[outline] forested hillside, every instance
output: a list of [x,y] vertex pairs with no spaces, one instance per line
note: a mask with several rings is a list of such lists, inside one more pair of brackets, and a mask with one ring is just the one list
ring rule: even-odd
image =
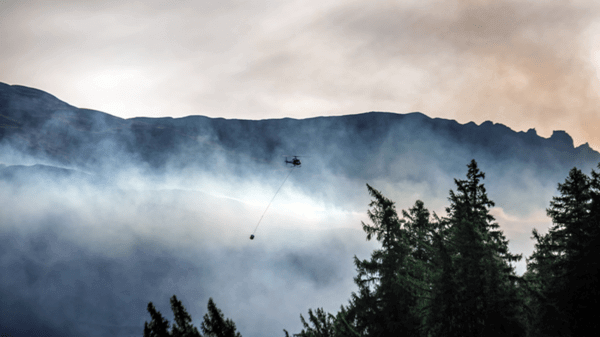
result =
[[[495,202],[488,199],[483,182],[484,176],[473,159],[468,166],[467,180],[455,180],[456,190],[451,190],[445,217],[430,213],[421,200],[399,215],[393,202],[367,184],[368,190],[373,198],[368,214],[373,224],[362,224],[368,240],[375,239],[381,243],[381,249],[373,251],[371,260],[360,260],[355,256],[357,292],[352,293],[348,304],[342,305],[338,313],[325,313],[323,309],[309,310],[308,321],[300,314],[304,329],[296,336],[309,337],[376,336],[586,336],[597,327],[598,277],[600,202],[600,174],[592,169],[591,178],[575,167],[563,183],[558,185],[559,196],[553,198],[547,212],[554,222],[548,234],[540,234],[534,228],[532,239],[536,240],[536,250],[527,260],[528,271],[521,277],[517,276],[511,263],[523,257],[509,253],[508,243],[489,211]],[[171,331],[150,303],[148,309],[153,318],[144,331],[144,336],[202,336],[183,317],[189,317],[177,305],[175,296],[171,303],[177,320]],[[232,321],[226,321],[211,300],[201,329],[206,336],[239,336]]]

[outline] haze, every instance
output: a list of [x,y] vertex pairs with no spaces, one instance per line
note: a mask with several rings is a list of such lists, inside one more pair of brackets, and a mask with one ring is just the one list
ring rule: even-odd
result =
[[214,117],[256,119],[354,114],[369,111],[422,111],[429,116],[455,119],[462,123],[492,120],[521,132],[534,127],[541,136],[549,137],[553,129],[562,128],[573,137],[576,146],[586,142],[600,150],[598,95],[600,13],[597,1],[488,1],[484,0],[420,1],[263,1],[128,1],[23,1],[9,0],[0,2],[0,72],[3,82],[34,87],[48,91],[73,105],[103,111],[120,117],[204,115]]

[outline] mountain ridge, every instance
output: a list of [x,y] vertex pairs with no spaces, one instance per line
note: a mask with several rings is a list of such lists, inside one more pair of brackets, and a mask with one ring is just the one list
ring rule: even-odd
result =
[[[600,161],[600,153],[585,144],[575,147],[571,136],[563,130],[555,130],[550,138],[540,137],[533,128],[526,132],[513,130],[503,124],[486,121],[478,125],[473,122],[462,124],[455,120],[430,117],[418,111],[404,114],[373,111],[350,115],[313,117],[302,119],[288,118],[255,120],[216,118],[198,115],[181,117],[136,117],[125,119],[94,110],[76,108],[48,93],[37,89],[0,83],[0,143],[33,157],[40,157],[64,166],[90,170],[105,167],[112,154],[136,161],[153,169],[163,170],[174,161],[177,167],[195,165],[210,168],[210,159],[219,154],[235,165],[246,165],[249,161],[257,163],[279,163],[281,154],[302,154],[318,158],[335,173],[368,180],[391,173],[394,162],[404,157],[426,164],[434,161],[444,169],[460,170],[471,158],[491,162],[519,162],[533,165],[533,170],[562,172],[575,166],[588,170]],[[118,166],[118,159],[107,165]]]

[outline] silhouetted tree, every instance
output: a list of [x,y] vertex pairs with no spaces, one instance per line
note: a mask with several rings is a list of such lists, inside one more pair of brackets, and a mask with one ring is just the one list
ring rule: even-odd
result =
[[160,312],[156,310],[151,301],[148,305],[147,309],[150,314],[151,318],[151,323],[145,322],[144,327],[144,337],[168,337],[172,335],[168,332],[169,326],[169,322],[164,318]]
[[173,324],[171,332],[168,331],[170,322],[162,317],[161,313],[157,311],[151,301],[148,305],[147,311],[148,310],[152,319],[150,323],[145,322],[144,331],[144,337],[201,337],[201,336],[196,328],[191,325],[191,316],[186,311],[180,300],[179,302],[174,294],[170,301],[172,310],[174,314],[175,324]]
[[[576,313],[572,322],[572,330],[575,335],[583,335],[588,331],[598,331],[600,327],[599,322],[593,308],[600,308],[600,174],[592,169],[590,184],[591,203],[590,204],[590,214],[586,242],[583,252],[574,263],[576,272],[572,276],[572,280],[571,284],[576,284],[573,288],[574,293],[572,299],[573,303],[577,303]],[[600,164],[597,165],[598,169],[600,169]]]
[[[590,184],[590,195],[591,199],[590,208],[590,222],[589,226],[590,230],[590,237],[594,238],[599,233],[600,229],[600,173],[592,169]],[[600,169],[600,162],[598,165],[598,169]]]
[[[151,301],[148,305],[148,310],[152,319],[150,323],[145,322],[144,331],[144,337],[202,337],[197,328],[192,325],[192,319],[185,309],[181,302],[174,295],[170,300],[175,322],[172,327],[172,329],[169,333],[169,322],[162,317],[161,313],[157,311]],[[208,305],[208,313],[204,316],[204,320],[201,324],[201,328],[206,337],[241,337],[241,333],[234,331],[236,330],[234,322],[229,319],[225,320],[220,310],[216,306],[211,298],[209,298]]]
[[303,337],[329,337],[340,336],[336,333],[335,326],[335,317],[331,314],[323,312],[325,311],[321,308],[317,308],[314,314],[310,308],[309,311],[309,321],[311,324],[307,323],[303,316],[301,314],[300,317],[304,328],[299,335]]
[[172,310],[174,314],[175,323],[172,328],[171,336],[174,337],[201,337],[201,336],[196,327],[194,327],[191,323],[192,320],[190,315],[186,311],[180,300],[179,302],[174,294],[170,301]]
[[[328,336],[345,337],[354,336],[358,337],[362,336],[356,329],[356,319],[355,315],[351,314],[348,309],[351,306],[345,307],[342,305],[339,312],[335,316],[329,313],[325,314],[322,309],[317,309],[316,316],[309,308],[309,322],[306,321],[301,314],[301,318],[304,328],[297,336],[305,337],[309,336],[314,337]],[[289,337],[288,333],[284,328],[285,336]]]
[[[508,243],[489,211],[494,204],[487,196],[484,186],[479,180],[485,178],[484,173],[479,171],[476,161],[472,160],[468,167],[467,180],[455,180],[458,192],[450,191],[450,207],[445,208],[448,214],[447,222],[450,226],[447,239],[443,241],[439,238],[437,245],[441,255],[443,278],[438,278],[435,294],[437,298],[433,301],[436,305],[432,307],[432,316],[440,318],[431,329],[436,333],[445,336],[514,335],[519,336],[525,334],[525,327],[520,318],[522,304],[517,292],[514,271],[510,263],[519,260],[522,256],[511,254],[508,250]],[[442,313],[449,316],[442,318]]]
[[353,328],[361,335],[370,336],[383,336],[398,335],[417,336],[421,319],[415,315],[413,308],[416,303],[416,298],[406,280],[408,276],[408,270],[405,263],[411,252],[406,231],[401,225],[402,221],[398,217],[393,202],[385,197],[378,191],[367,185],[369,192],[374,199],[370,204],[373,208],[367,212],[374,225],[362,224],[368,240],[374,237],[382,243],[382,248],[373,252],[370,262],[366,260],[360,261],[355,255],[354,259],[358,274],[354,279],[359,288],[359,294],[352,293],[351,304],[349,308],[349,316],[353,317],[356,324]]
[[546,213],[552,218],[553,224],[546,235],[540,235],[534,228],[533,237],[536,241],[535,251],[528,261],[528,276],[541,295],[531,300],[535,306],[537,316],[532,325],[532,335],[547,336],[572,336],[585,335],[592,329],[597,328],[598,323],[595,314],[590,314],[598,304],[598,261],[599,256],[598,242],[600,194],[600,176],[593,170],[591,179],[576,168],[573,168],[563,184],[558,184],[559,196],[554,197]]
[[600,304],[599,262],[600,258],[600,174],[593,170],[589,182],[589,200],[587,216],[581,226],[573,240],[582,240],[578,245],[570,245],[575,247],[568,259],[570,270],[567,274],[563,291],[563,302],[565,310],[569,312],[569,325],[573,336],[580,336],[585,335],[592,331],[597,331],[599,327],[596,311]]
[[425,336],[454,336],[458,334],[455,330],[459,326],[456,324],[458,305],[458,296],[456,280],[454,276],[455,271],[449,246],[450,244],[447,239],[449,229],[449,225],[446,219],[438,219],[438,225],[439,231],[433,235],[433,246],[435,250],[434,264],[437,268],[435,273],[431,276],[432,288],[429,308],[425,314],[426,328]]
[[340,310],[335,317],[334,326],[335,331],[337,336],[344,337],[351,337],[349,336],[357,337],[361,337],[361,335],[356,329],[356,315],[351,315],[347,307],[345,307],[342,305]]
[[403,210],[403,225],[408,239],[408,243],[411,253],[407,258],[405,264],[407,272],[404,282],[409,286],[416,299],[416,303],[412,308],[412,312],[414,316],[419,317],[420,322],[419,327],[421,336],[426,336],[426,323],[427,311],[429,310],[431,299],[433,275],[436,269],[435,262],[435,253],[433,238],[436,234],[435,230],[436,224],[430,221],[430,214],[421,200],[417,200],[414,206],[407,211]]
[[220,309],[218,309],[212,299],[213,298],[209,298],[208,305],[208,313],[204,316],[204,320],[201,325],[202,332],[205,334],[205,337],[241,337],[241,333],[236,332],[236,328],[234,322],[230,319],[225,319]]

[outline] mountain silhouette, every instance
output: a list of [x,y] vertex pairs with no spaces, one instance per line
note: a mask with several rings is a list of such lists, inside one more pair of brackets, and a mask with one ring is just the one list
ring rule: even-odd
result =
[[290,118],[258,120],[229,119],[200,116],[151,118],[141,117],[125,119],[94,110],[76,108],[43,91],[22,86],[0,83],[0,144],[34,158],[43,158],[48,164],[102,174],[107,168],[118,169],[125,158],[150,170],[161,172],[167,169],[195,166],[210,170],[215,154],[224,158],[233,166],[282,164],[282,155],[304,155],[310,157],[316,170],[327,169],[333,173],[355,179],[374,179],[391,176],[400,179],[422,180],[426,177],[417,170],[397,172],[399,160],[411,162],[410,167],[435,164],[442,171],[459,172],[472,157],[493,167],[523,165],[542,175],[551,174],[557,182],[573,165],[588,171],[600,161],[600,154],[585,144],[575,148],[572,139],[565,131],[555,131],[550,138],[539,137],[533,128],[525,132],[515,132],[504,125],[487,121],[478,126],[474,123],[460,124],[454,120],[431,118],[419,112],[404,114],[381,112],[371,112],[352,115],[295,119]]

